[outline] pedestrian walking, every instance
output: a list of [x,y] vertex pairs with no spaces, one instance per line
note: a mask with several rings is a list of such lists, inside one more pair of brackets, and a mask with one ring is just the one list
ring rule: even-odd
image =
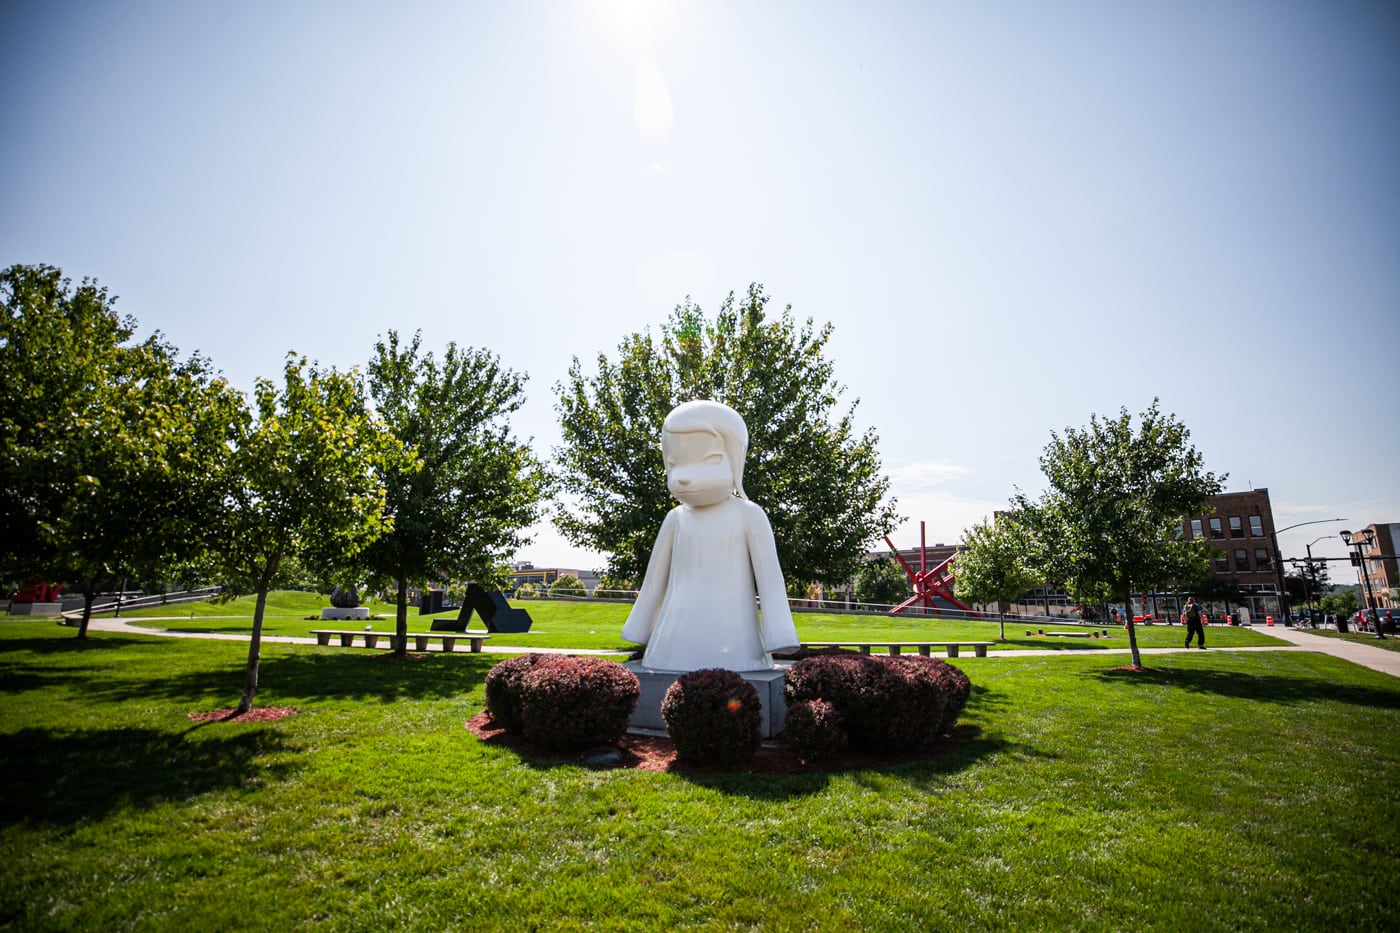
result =
[[1203,620],[1203,611],[1194,596],[1188,598],[1187,602],[1182,614],[1182,621],[1187,626],[1185,647],[1190,649],[1193,634],[1197,637],[1199,648],[1205,649],[1205,636]]

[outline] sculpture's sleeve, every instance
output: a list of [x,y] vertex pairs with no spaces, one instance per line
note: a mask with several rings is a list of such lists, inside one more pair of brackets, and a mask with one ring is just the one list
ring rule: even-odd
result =
[[664,520],[653,547],[638,596],[620,634],[625,640],[640,644],[648,644],[656,618],[665,596],[669,581],[677,510],[673,509]]
[[748,550],[756,582],[761,613],[760,627],[763,648],[770,653],[795,650],[800,644],[789,606],[784,578],[778,558],[774,536],[765,513],[758,505],[751,504],[745,524]]

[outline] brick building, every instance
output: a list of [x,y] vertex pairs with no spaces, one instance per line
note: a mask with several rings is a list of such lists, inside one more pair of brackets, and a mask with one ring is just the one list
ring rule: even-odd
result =
[[[1238,603],[1248,610],[1251,616],[1279,616],[1280,569],[1276,562],[1275,526],[1267,487],[1243,492],[1225,493],[1212,497],[1210,512],[1183,522],[1184,533],[1189,540],[1205,540],[1212,550],[1211,567],[1216,586],[1238,586]],[[1225,603],[1224,599],[1213,599],[1214,603]]]
[[1384,608],[1396,608],[1400,603],[1400,568],[1397,563],[1396,543],[1400,542],[1400,523],[1371,524],[1353,536],[1354,541],[1363,537],[1366,530],[1374,533],[1374,541],[1369,546],[1361,542],[1362,557],[1363,563],[1358,572],[1363,576],[1361,597],[1365,599],[1367,584],[1377,606]]

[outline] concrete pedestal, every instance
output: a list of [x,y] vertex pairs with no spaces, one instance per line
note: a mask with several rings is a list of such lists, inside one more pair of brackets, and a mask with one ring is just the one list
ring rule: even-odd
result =
[[[646,668],[637,660],[624,665],[637,676],[641,689],[640,696],[628,727],[665,732],[666,726],[661,714],[661,706],[667,691],[681,673],[653,671]],[[763,738],[772,738],[783,732],[786,707],[784,688],[786,670],[791,662],[778,662],[774,669],[754,672],[740,672],[740,676],[754,687],[759,697],[761,708],[760,732]]]
[[324,621],[329,621],[368,620],[371,613],[367,607],[342,608],[329,607],[322,609],[320,617]]
[[62,609],[62,602],[12,602],[9,608],[9,613],[13,615],[48,616],[55,616],[60,614]]

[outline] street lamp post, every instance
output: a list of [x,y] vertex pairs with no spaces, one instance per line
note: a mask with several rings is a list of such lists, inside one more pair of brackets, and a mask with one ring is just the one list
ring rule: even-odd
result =
[[1311,584],[1315,566],[1311,551],[1311,546],[1334,535],[1325,535],[1317,538],[1305,545],[1307,557],[1304,566],[1304,573],[1303,577],[1305,601],[1308,605],[1309,623],[1315,626],[1316,618],[1312,604]]
[[1369,575],[1366,571],[1363,553],[1363,543],[1367,548],[1374,544],[1376,538],[1374,530],[1368,528],[1355,535],[1345,529],[1339,533],[1345,543],[1353,549],[1353,559],[1357,566],[1363,587],[1366,608],[1373,616],[1373,622],[1378,640],[1384,638],[1378,614],[1373,606],[1374,601],[1370,583]]
[[1283,568],[1283,559],[1278,542],[1278,535],[1283,532],[1309,525],[1334,522],[1346,521],[1346,519],[1339,518],[1335,519],[1308,521],[1272,530],[1270,534],[1274,552],[1280,612],[1286,625],[1289,621],[1286,587]]

